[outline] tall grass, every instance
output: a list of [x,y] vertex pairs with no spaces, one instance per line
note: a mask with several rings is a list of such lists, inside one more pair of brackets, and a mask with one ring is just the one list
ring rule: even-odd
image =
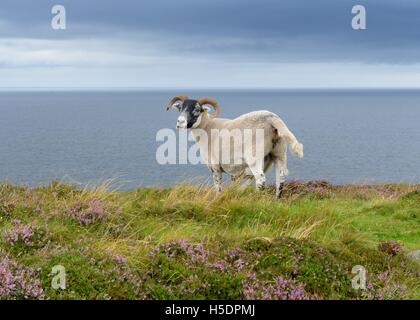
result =
[[[274,200],[274,187],[269,187],[263,192],[235,184],[228,186],[218,196],[211,186],[184,183],[171,188],[146,188],[129,191],[119,191],[117,181],[109,180],[79,188],[62,182],[54,182],[47,186],[32,188],[0,183],[0,253],[28,267],[41,269],[40,275],[46,296],[50,298],[181,298],[241,298],[241,283],[246,283],[248,289],[255,287],[257,299],[262,294],[259,290],[272,281],[266,277],[286,277],[292,275],[305,286],[307,295],[316,298],[387,298],[384,287],[392,291],[393,285],[406,288],[390,298],[419,298],[419,282],[416,273],[416,264],[405,258],[407,253],[420,249],[420,186],[399,184],[359,185],[332,185],[324,181],[290,181],[286,184],[283,197],[280,201]],[[160,246],[183,240],[193,246],[203,246],[208,252],[208,262],[192,267],[191,262],[182,260],[185,265],[172,262],[166,265],[168,257],[152,258],[150,253]],[[373,282],[378,291],[362,294],[353,293],[349,280],[352,264],[365,264],[374,275],[388,272],[387,283]],[[4,240],[4,234],[12,232],[14,219],[42,231],[43,239],[37,247],[27,247],[23,244],[11,246]],[[72,291],[57,292],[49,288],[49,270],[53,264],[65,264],[70,271]],[[192,269],[203,283],[223,283],[220,295],[198,288],[194,296],[186,289]],[[224,255],[225,250],[237,247],[249,252],[239,259],[246,264],[243,270],[235,269]],[[377,250],[381,241],[397,241],[402,250],[395,258]],[[231,280],[216,271],[212,265],[226,262]],[[183,277],[176,283],[165,278],[166,266]],[[257,279],[249,280],[244,272],[257,272]],[[325,270],[332,270],[334,279],[325,277]],[[337,281],[337,287],[332,290],[327,281]],[[185,246],[186,253],[193,247]],[[120,260],[128,261],[122,266]],[[133,283],[146,286],[140,288]]]

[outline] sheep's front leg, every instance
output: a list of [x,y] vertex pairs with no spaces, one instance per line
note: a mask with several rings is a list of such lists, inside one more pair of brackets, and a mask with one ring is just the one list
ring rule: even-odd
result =
[[250,169],[255,179],[256,183],[256,188],[257,190],[261,190],[264,189],[266,181],[266,178],[264,173],[263,168],[258,167],[254,166],[255,167],[250,167]]
[[217,193],[220,193],[222,190],[222,172],[223,171],[219,170],[212,169],[213,178],[214,186],[216,190]]

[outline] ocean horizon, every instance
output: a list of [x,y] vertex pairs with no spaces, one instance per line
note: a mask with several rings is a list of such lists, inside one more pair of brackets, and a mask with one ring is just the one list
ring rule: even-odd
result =
[[[86,184],[108,179],[120,181],[123,189],[150,186],[169,186],[185,181],[210,181],[210,173],[205,165],[158,165],[155,156],[156,149],[162,143],[156,141],[157,130],[164,128],[175,128],[176,111],[164,112],[167,102],[174,94],[184,93],[193,97],[210,96],[216,99],[221,107],[221,117],[232,118],[254,110],[269,110],[279,115],[305,147],[304,159],[296,159],[289,153],[289,179],[324,179],[336,183],[373,183],[392,182],[419,183],[420,176],[420,89],[283,89],[190,89],[92,88],[82,90],[78,88],[0,88],[0,180],[34,186],[47,183],[52,180],[61,180]],[[274,182],[273,169],[268,176],[269,182]]]

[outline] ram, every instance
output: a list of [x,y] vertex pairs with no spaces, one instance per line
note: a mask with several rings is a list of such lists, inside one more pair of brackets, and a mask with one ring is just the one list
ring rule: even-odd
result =
[[[178,95],[171,99],[166,109],[174,108],[180,112],[176,125],[177,129],[190,129],[192,134],[199,146],[201,155],[207,164],[213,175],[214,184],[217,192],[221,192],[222,178],[223,173],[229,174],[232,180],[255,178],[256,189],[261,189],[265,186],[266,180],[265,172],[275,163],[276,179],[276,197],[280,198],[283,188],[285,177],[288,173],[287,164],[287,146],[290,146],[292,153],[299,157],[303,158],[303,145],[299,143],[293,134],[276,114],[268,111],[256,111],[245,114],[233,119],[226,119],[218,118],[220,107],[215,99],[209,98],[190,99],[186,96]],[[211,109],[209,105],[213,107],[214,112],[210,114]],[[230,142],[231,138],[234,142],[233,146]]]

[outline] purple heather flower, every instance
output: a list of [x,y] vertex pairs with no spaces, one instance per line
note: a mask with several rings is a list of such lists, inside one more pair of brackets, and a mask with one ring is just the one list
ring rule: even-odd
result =
[[40,239],[41,235],[37,229],[32,225],[25,225],[20,222],[22,221],[15,219],[17,220],[13,220],[13,227],[4,233],[4,238],[5,242],[9,245],[14,246],[20,243],[26,246],[32,246],[36,244]]
[[191,263],[206,263],[208,258],[209,254],[202,244],[195,245],[189,243],[183,239],[179,239],[164,243],[152,250],[151,254],[154,256],[158,254],[164,254],[170,258],[179,258],[183,259],[185,265],[187,266]]
[[[41,286],[40,280],[37,277],[37,273],[34,269],[20,265],[13,261],[5,254],[0,260],[0,299],[44,299],[44,292]],[[1,251],[0,255],[3,254]]]
[[291,279],[287,279],[282,276],[278,276],[274,278],[274,283],[269,283],[269,282],[256,279],[255,274],[251,274],[248,279],[243,281],[242,284],[243,288],[242,293],[246,299],[280,300],[307,300],[311,298],[305,291],[304,286],[296,281]]
[[215,262],[212,266],[216,269],[220,270],[221,271],[225,271],[227,268],[227,264],[225,260],[219,260]]
[[103,202],[99,199],[93,198],[88,204],[87,209],[81,204],[79,203],[66,211],[73,217],[73,219],[85,226],[90,225],[99,221],[103,221],[109,214],[109,210],[108,209]]

